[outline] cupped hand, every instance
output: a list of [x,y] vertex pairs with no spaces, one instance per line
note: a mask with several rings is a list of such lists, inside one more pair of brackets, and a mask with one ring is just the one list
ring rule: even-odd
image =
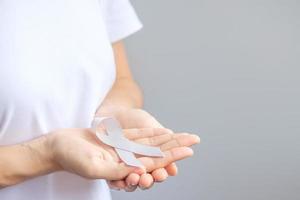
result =
[[[102,116],[112,116],[116,118],[121,124],[123,128],[164,128],[151,114],[146,111],[142,109],[131,108],[127,108],[115,106],[107,106],[99,109],[97,115]],[[154,182],[162,182],[167,179],[168,176],[175,176],[177,173],[177,168],[175,164],[176,163],[172,163],[163,168],[159,168],[155,170],[149,174],[144,174],[141,176],[133,173],[129,175],[126,179],[118,181],[111,181],[108,183],[111,188],[116,189],[124,189],[127,191],[134,191],[138,185],[141,189],[147,189],[151,187]],[[174,133],[170,130],[169,131],[170,133]]]
[[164,167],[171,163],[191,156],[194,152],[188,147],[199,142],[199,138],[197,136],[190,134],[170,134],[167,129],[158,128],[156,129],[125,129],[124,132],[125,136],[129,139],[139,143],[159,147],[164,153],[166,157],[160,158],[156,158],[140,156],[138,158],[146,168],[142,169],[128,166],[120,160],[113,147],[111,147],[102,143],[96,136],[94,132],[89,129],[64,129],[54,132],[48,136],[48,144],[49,148],[52,152],[52,159],[59,169],[68,171],[79,175],[86,178],[93,179],[122,180],[130,174],[135,173],[142,176],[146,172],[151,172],[156,169]]

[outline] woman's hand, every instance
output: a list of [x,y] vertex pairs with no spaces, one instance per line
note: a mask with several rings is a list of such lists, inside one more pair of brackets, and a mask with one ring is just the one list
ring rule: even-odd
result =
[[52,159],[59,168],[79,175],[91,179],[121,180],[128,176],[131,173],[135,173],[141,175],[147,172],[151,172],[156,169],[164,167],[173,162],[179,160],[186,158],[192,155],[193,151],[188,147],[199,142],[199,138],[197,136],[190,134],[170,134],[169,130],[160,128],[153,129],[147,128],[149,129],[128,129],[124,130],[124,133],[127,138],[136,142],[143,144],[160,147],[166,156],[162,158],[154,158],[142,156],[138,158],[146,168],[144,169],[140,169],[128,166],[121,161],[113,148],[102,143],[96,136],[94,132],[89,129],[63,129],[53,133],[48,136],[48,144],[50,149],[52,149]]
[[[162,128],[163,126],[150,114],[144,110],[140,109],[136,109],[114,106],[107,106],[105,107],[101,107],[96,115],[103,116],[112,116],[116,118],[121,124],[123,128]],[[116,189],[124,189],[127,191],[134,191],[138,185],[141,189],[148,189],[153,185],[154,181],[158,182],[162,182],[167,179],[168,176],[175,176],[177,173],[177,168],[174,162],[163,168],[159,168],[150,173],[140,176],[137,174],[131,173],[126,179],[117,181],[110,181],[109,184],[111,188]],[[170,134],[173,131],[169,130]]]

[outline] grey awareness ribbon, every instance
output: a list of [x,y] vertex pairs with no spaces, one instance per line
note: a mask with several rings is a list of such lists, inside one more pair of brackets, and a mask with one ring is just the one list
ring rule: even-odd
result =
[[[123,162],[130,166],[141,167],[143,166],[141,162],[135,157],[134,153],[136,154],[153,157],[163,157],[164,155],[161,150],[157,147],[148,146],[136,143],[129,140],[123,135],[122,129],[119,123],[115,118],[107,117],[95,117],[92,123],[92,128],[96,133],[97,138],[105,144],[115,148],[118,155]],[[100,126],[105,129],[106,133],[98,132]]]

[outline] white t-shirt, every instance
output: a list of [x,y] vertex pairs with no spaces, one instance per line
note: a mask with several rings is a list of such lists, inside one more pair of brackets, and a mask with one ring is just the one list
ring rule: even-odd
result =
[[[81,127],[89,127],[96,110],[112,86],[115,76],[115,66],[111,43],[124,38],[141,28],[141,24],[128,0],[0,0],[0,145],[9,145],[26,141],[60,128]],[[89,200],[110,199],[109,190],[104,180],[88,180],[66,172],[59,172],[26,181],[17,185],[5,188],[0,190],[0,199],[7,200]]]

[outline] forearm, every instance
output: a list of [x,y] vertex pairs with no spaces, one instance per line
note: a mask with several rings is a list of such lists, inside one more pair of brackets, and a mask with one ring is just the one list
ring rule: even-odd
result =
[[108,111],[112,111],[113,109],[132,108],[141,108],[143,103],[142,92],[137,84],[134,80],[129,67],[125,50],[122,40],[113,44],[112,45],[114,53],[115,60],[116,66],[116,80],[111,90],[103,102],[100,106],[97,113],[102,113]]
[[139,87],[134,80],[126,78],[121,78],[117,80],[116,81],[111,90],[103,102],[100,106],[97,112],[98,113],[102,113],[107,111],[105,110],[110,110],[110,111],[115,108],[141,108],[143,104],[143,100],[142,93]]
[[38,176],[47,174],[57,170],[57,168],[52,160],[52,156],[49,150],[47,145],[47,141],[45,136],[41,137],[25,143],[9,146],[4,146],[0,147],[0,188],[2,188],[19,183],[25,180]]

